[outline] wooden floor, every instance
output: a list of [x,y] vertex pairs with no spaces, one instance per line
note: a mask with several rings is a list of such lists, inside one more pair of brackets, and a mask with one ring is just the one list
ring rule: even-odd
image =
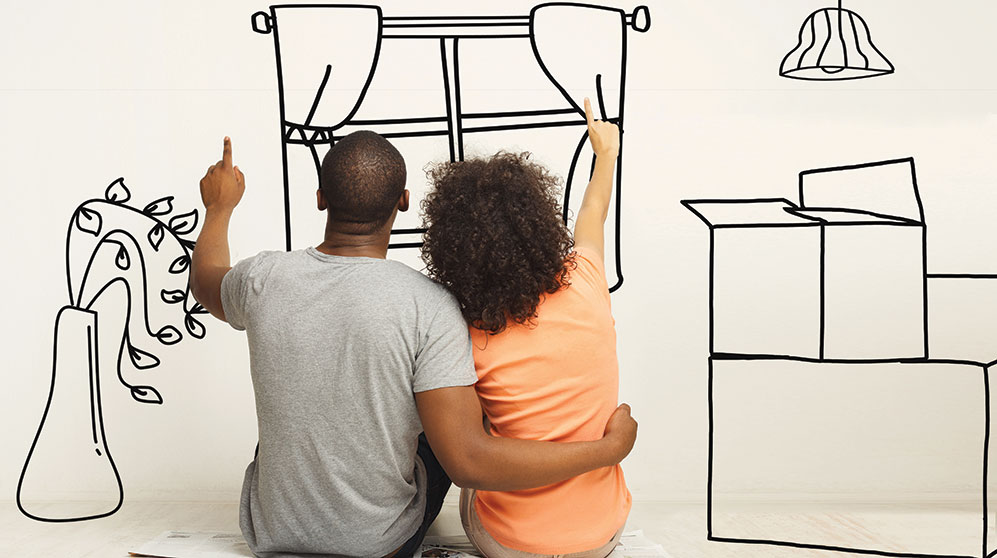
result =
[[[0,557],[93,558],[122,558],[163,531],[176,530],[238,532],[237,503],[141,502],[126,502],[118,514],[96,521],[57,524],[32,521],[22,516],[14,506],[0,507]],[[760,545],[737,544],[706,541],[705,507],[689,504],[635,502],[627,529],[640,529],[675,558],[721,557],[740,558],[834,558],[860,556],[855,554]],[[777,506],[760,514],[768,519],[783,517],[797,525],[804,521],[811,530],[831,530],[840,535],[843,531],[858,547],[889,548],[896,541],[878,540],[868,526],[896,519],[896,509],[886,513],[867,508],[851,511],[845,507],[839,512],[816,515],[781,513]],[[936,541],[952,534],[948,527],[966,521],[943,506],[929,510],[911,508],[905,511],[908,519],[915,518],[919,537]],[[448,502],[430,534],[457,535],[462,533],[456,506]]]

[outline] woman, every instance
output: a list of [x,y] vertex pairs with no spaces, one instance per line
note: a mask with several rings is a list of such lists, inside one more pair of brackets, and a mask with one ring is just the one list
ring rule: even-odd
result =
[[[422,254],[430,276],[453,292],[470,327],[478,378],[476,389],[491,433],[496,436],[555,441],[597,440],[617,404],[618,380],[615,331],[603,261],[604,226],[611,198],[614,168],[619,149],[619,130],[615,124],[594,120],[589,99],[584,100],[590,141],[596,156],[592,177],[578,212],[573,236],[564,224],[557,199],[558,180],[526,154],[500,153],[492,158],[440,164],[428,172],[434,187],[422,204],[427,229]],[[461,491],[461,518],[471,542],[488,558],[566,555],[578,558],[603,558],[616,546],[632,502],[619,465],[593,471],[551,486],[514,492]]]

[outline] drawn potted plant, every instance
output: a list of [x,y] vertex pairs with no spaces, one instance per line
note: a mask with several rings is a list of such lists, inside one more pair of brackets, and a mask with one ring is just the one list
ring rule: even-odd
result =
[[[48,400],[17,485],[17,506],[25,516],[39,521],[62,522],[94,519],[111,515],[120,508],[125,494],[105,437],[101,400],[102,369],[115,368],[118,380],[137,402],[160,405],[164,398],[154,386],[130,382],[122,368],[130,363],[129,376],[159,366],[160,360],[154,354],[136,346],[136,341],[157,341],[165,346],[179,343],[184,336],[175,324],[163,323],[157,314],[182,315],[183,327],[190,336],[202,339],[206,330],[196,315],[208,313],[190,294],[188,278],[194,241],[189,238],[198,222],[197,210],[173,216],[173,196],[163,197],[139,208],[128,205],[131,195],[121,177],[108,186],[102,199],[89,199],[78,206],[70,222],[66,239],[66,269],[69,303],[60,310],[55,321],[52,375]],[[85,492],[93,504],[71,503],[38,505],[41,500],[61,491]]]

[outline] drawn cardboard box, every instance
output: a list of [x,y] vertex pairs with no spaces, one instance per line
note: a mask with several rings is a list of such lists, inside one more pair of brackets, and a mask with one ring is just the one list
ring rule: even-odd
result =
[[800,173],[800,205],[781,198],[732,200],[687,200],[682,202],[710,228],[710,354],[766,355],[835,360],[869,360],[926,358],[926,318],[925,225],[911,158],[851,166],[811,170]]
[[[996,395],[991,389],[994,329],[966,319],[938,323],[934,303],[928,315],[939,334],[932,338],[931,353],[958,356],[959,360],[937,360],[858,362],[823,362],[737,356],[710,358],[710,444],[707,492],[707,530],[710,541],[765,544],[856,552],[860,554],[832,554],[828,557],[867,555],[921,557],[991,557],[995,555],[994,516],[987,511],[997,485],[989,466],[997,459],[989,422]],[[984,298],[961,294],[968,281],[951,278],[945,286],[946,303],[956,302],[949,317],[977,315],[976,307],[995,304],[995,285],[973,289]],[[968,353],[959,338],[983,328],[991,341]],[[938,494],[960,493],[940,506]],[[936,511],[934,515],[910,513],[911,509]],[[841,518],[833,521],[811,521],[813,517]],[[897,474],[901,471],[917,471],[916,476]]]

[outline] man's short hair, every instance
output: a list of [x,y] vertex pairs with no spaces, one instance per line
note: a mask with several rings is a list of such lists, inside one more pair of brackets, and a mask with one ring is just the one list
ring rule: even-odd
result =
[[357,234],[370,234],[382,227],[391,216],[398,203],[406,184],[406,169],[403,157],[385,138],[371,131],[356,131],[338,140],[325,156],[322,162],[320,176],[320,187],[334,222],[348,224],[351,231]]

